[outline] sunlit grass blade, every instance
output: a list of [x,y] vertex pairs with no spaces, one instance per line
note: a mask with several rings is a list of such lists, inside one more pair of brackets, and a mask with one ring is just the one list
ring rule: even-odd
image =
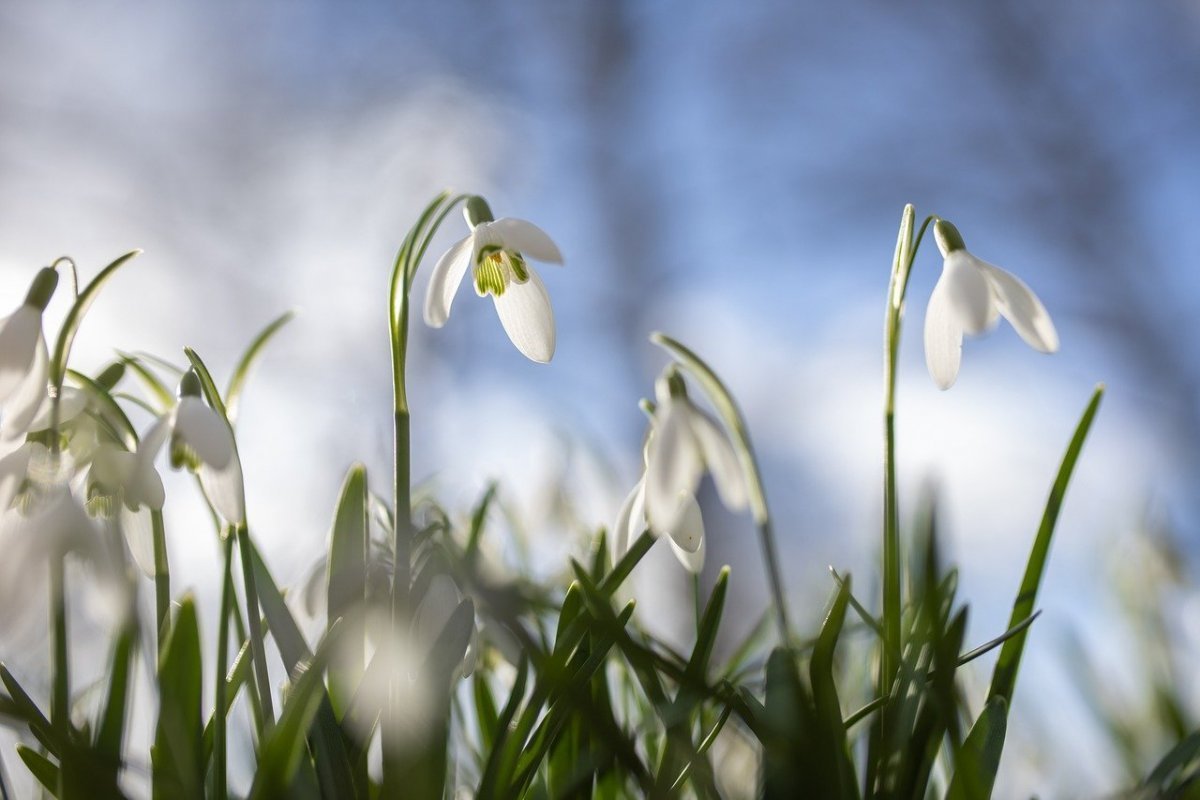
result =
[[991,795],[1005,740],[1008,707],[1004,697],[999,695],[990,699],[972,727],[955,760],[954,771],[946,796],[946,800],[987,800]]
[[[1014,602],[1009,624],[1010,629],[1032,614],[1043,575],[1046,568],[1052,537],[1069,482],[1104,393],[1104,385],[1096,387],[1070,442],[1052,487],[1038,531],[1033,543],[1022,582]],[[1003,644],[996,663],[988,696],[990,700],[999,696],[1010,704],[1027,636],[1023,631]]]
[[294,317],[295,311],[287,311],[268,324],[252,341],[236,364],[231,376],[225,395],[227,416],[232,425],[236,422],[240,398],[250,372],[259,360],[266,345],[280,329]]
[[[251,542],[248,546],[250,562],[260,593],[263,611],[285,667],[290,674],[302,663],[311,662],[312,655],[294,618],[260,554]],[[323,694],[324,701],[319,705],[312,731],[313,750],[322,791],[327,797],[355,797],[354,778],[346,742],[327,697]]]
[[[482,800],[498,797],[500,793],[500,776],[509,769],[504,765],[507,758],[519,748],[520,742],[514,747],[510,746],[514,729],[512,724],[523,699],[531,664],[527,658],[522,658],[508,699],[496,722],[494,743],[487,756],[481,775],[477,796]],[[515,762],[510,769],[515,773]]]
[[1197,776],[1200,772],[1200,730],[1190,734],[1173,747],[1158,763],[1147,777],[1141,788],[1145,790],[1154,792],[1153,797],[1167,796],[1169,791],[1186,786],[1190,783],[1194,787]]
[[60,790],[60,767],[38,752],[22,744],[18,743],[15,748],[18,755],[37,781],[51,796],[57,798],[61,797]]
[[327,615],[330,625],[339,618],[345,618],[343,637],[347,644],[343,651],[330,660],[329,683],[330,701],[339,720],[344,716],[354,690],[359,684],[365,668],[365,630],[362,619],[366,598],[368,543],[367,477],[365,467],[355,464],[347,474],[340,493],[332,528],[327,566]]
[[[330,628],[314,655],[290,670],[293,683],[277,724],[272,729],[262,746],[254,783],[249,798],[265,799],[287,796],[294,777],[307,753],[306,746],[307,735],[325,699],[324,670],[332,652],[339,646],[340,625],[336,621]],[[329,796],[334,797],[353,797],[353,787],[350,794]]]
[[0,664],[0,678],[8,692],[8,713],[20,719],[28,728],[30,732],[47,751],[60,758],[70,747],[70,743],[60,731],[56,730],[49,720],[4,664]]
[[707,760],[694,757],[697,751],[692,738],[692,715],[703,697],[694,687],[706,682],[709,661],[716,642],[719,626],[723,615],[731,570],[726,565],[721,571],[699,620],[696,642],[685,670],[688,681],[681,686],[665,713],[666,731],[666,744],[658,770],[657,780],[658,791],[665,793],[686,765],[693,765],[694,776],[707,784],[713,781]]
[[157,413],[162,413],[173,406],[175,401],[174,393],[170,389],[155,373],[145,366],[141,357],[119,352],[124,364],[134,375],[155,401],[157,408],[151,406],[150,410]]
[[95,745],[98,757],[112,766],[112,787],[116,787],[130,699],[129,694],[134,649],[136,644],[136,627],[132,624],[124,624],[116,637],[108,678],[108,692],[96,734]]
[[763,746],[762,795],[766,800],[784,800],[800,796],[805,791],[812,791],[814,796],[819,796],[817,765],[813,763],[815,756],[814,744],[809,737],[812,715],[811,700],[803,683],[793,654],[788,648],[778,647],[769,656],[766,669],[766,693],[759,734]]
[[190,798],[203,799],[204,791],[201,715],[202,673],[200,637],[194,599],[188,594],[181,601],[168,639],[164,645],[158,671],[159,701],[159,714],[153,751],[153,785],[155,797]]
[[834,677],[834,653],[843,627],[851,593],[851,581],[848,577],[838,586],[814,648],[810,664],[815,730],[812,742],[820,749],[816,755],[822,763],[830,781],[831,796],[845,798],[858,797],[858,791],[853,765],[850,759],[838,693]]
[[66,374],[87,393],[90,402],[94,403],[102,409],[103,417],[114,437],[130,451],[135,450],[138,442],[137,432],[122,408],[118,405],[109,391],[97,383],[90,377],[74,370],[69,369]]

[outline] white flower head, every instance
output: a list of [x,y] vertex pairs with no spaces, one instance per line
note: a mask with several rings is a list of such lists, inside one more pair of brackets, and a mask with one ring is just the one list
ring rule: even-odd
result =
[[22,305],[8,317],[0,321],[0,412],[2,419],[0,434],[6,441],[18,438],[24,434],[46,399],[49,360],[42,325],[43,313],[52,296],[58,280],[57,272],[51,268],[43,268],[36,276]]
[[555,324],[549,297],[542,281],[527,259],[557,264],[564,263],[559,249],[546,233],[530,222],[512,218],[493,219],[489,208],[482,198],[473,195],[466,203],[464,212],[472,233],[455,244],[439,259],[432,272],[424,308],[424,319],[430,327],[441,328],[447,321],[453,299],[470,265],[476,293],[481,297],[491,294],[499,318],[510,339],[520,352],[535,362],[544,363],[551,361],[555,348]]
[[181,382],[178,402],[143,434],[137,452],[131,460],[118,455],[114,474],[123,487],[125,502],[131,509],[144,505],[156,510],[161,509],[165,501],[165,491],[153,462],[162,448],[169,440],[171,464],[176,468],[186,467],[198,473],[205,491],[216,509],[231,525],[244,523],[244,489],[241,470],[231,429],[221,417],[201,400],[199,382],[194,372],[188,371]]
[[948,389],[956,380],[960,365],[963,334],[978,335],[990,330],[1001,316],[1008,320],[1023,340],[1039,352],[1052,353],[1058,350],[1059,340],[1054,325],[1041,302],[1025,283],[1006,271],[981,260],[967,251],[956,228],[946,220],[938,220],[934,227],[935,237],[944,259],[943,271],[933,291],[927,308],[924,335],[927,368],[940,389]]
[[747,508],[748,497],[745,477],[737,455],[727,435],[717,422],[688,398],[683,380],[675,368],[670,366],[656,383],[656,403],[644,450],[645,472],[624,503],[614,528],[614,548],[617,555],[625,551],[644,523],[656,535],[667,537],[677,558],[691,572],[702,571],[705,556],[704,525],[695,495],[704,472],[710,472],[722,502],[731,510],[738,511]]

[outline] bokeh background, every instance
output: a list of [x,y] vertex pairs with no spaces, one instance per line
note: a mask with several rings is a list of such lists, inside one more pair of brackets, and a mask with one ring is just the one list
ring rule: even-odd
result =
[[[497,214],[531,218],[554,236],[568,264],[542,269],[559,321],[558,351],[550,367],[526,362],[507,341],[490,306],[464,288],[447,327],[433,332],[414,319],[411,377],[416,473],[461,514],[492,478],[532,542],[536,567],[552,577],[615,512],[637,475],[644,420],[637,407],[665,360],[645,339],[660,328],[690,344],[716,367],[740,398],[767,474],[793,609],[806,626],[818,618],[830,587],[828,563],[874,577],[881,515],[881,354],[884,293],[902,204],[955,220],[974,253],[1020,274],[1041,296],[1061,331],[1062,352],[1049,358],[1028,350],[1008,326],[966,347],[959,384],[941,394],[926,376],[919,338],[925,304],[941,265],[931,245],[920,254],[910,289],[899,389],[899,445],[906,520],[924,487],[936,487],[950,557],[960,562],[973,642],[1000,634],[1059,458],[1094,383],[1106,381],[1109,392],[1062,516],[1002,769],[1002,795],[1091,796],[1122,782],[1110,739],[1074,687],[1080,676],[1067,651],[1082,649],[1111,696],[1137,695],[1136,632],[1123,627],[1111,568],[1148,529],[1170,538],[1185,579],[1200,523],[1200,354],[1195,345],[1200,242],[1200,5],[1192,0],[883,4],[612,2],[88,3],[9,1],[0,6],[0,292],[15,307],[36,267],[69,253],[88,275],[132,246],[146,249],[95,305],[76,350],[80,367],[100,367],[117,348],[174,357],[190,344],[222,375],[252,335],[281,310],[300,311],[256,373],[238,423],[252,527],[281,582],[300,583],[322,549],[341,475],[361,459],[385,492],[391,446],[385,283],[396,245],[425,201],[444,186],[486,195]],[[727,514],[706,488],[710,580],[722,563],[733,565],[731,633],[748,628],[765,602],[765,583],[750,520]],[[215,605],[219,550],[181,478],[168,503],[175,580]],[[687,637],[691,584],[667,551],[656,549],[637,580],[643,622],[668,636]],[[1174,598],[1170,638],[1186,653],[1200,640],[1197,606],[1184,588]],[[36,685],[40,648],[6,652]],[[456,215],[434,246],[439,251],[465,231]],[[1195,676],[1183,671],[1177,683],[1195,700]]]

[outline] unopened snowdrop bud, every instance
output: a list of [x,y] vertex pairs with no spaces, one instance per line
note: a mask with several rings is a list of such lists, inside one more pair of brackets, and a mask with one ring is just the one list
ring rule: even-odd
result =
[[109,365],[94,378],[94,382],[101,388],[110,392],[118,385],[123,378],[126,370],[125,362],[121,361],[115,361]]
[[0,322],[0,412],[3,416],[3,429],[0,435],[9,440],[19,438],[26,430],[45,400],[49,361],[42,329],[42,314],[52,297],[58,281],[57,273],[52,268],[42,268],[34,279],[24,303],[8,317]]
[[484,223],[489,223],[494,221],[494,217],[488,204],[481,196],[473,195],[465,201],[464,210],[464,216],[469,226],[473,229]]
[[965,247],[962,237],[954,225],[944,220],[935,222],[934,234],[944,259],[943,271],[932,293],[927,309],[924,334],[927,367],[936,384],[943,390],[954,384],[960,367],[963,334],[979,335],[994,327],[999,317],[1007,319],[1025,342],[1039,352],[1050,353],[1057,351],[1059,342],[1055,327],[1042,303],[1027,285],[1013,275],[972,255]]

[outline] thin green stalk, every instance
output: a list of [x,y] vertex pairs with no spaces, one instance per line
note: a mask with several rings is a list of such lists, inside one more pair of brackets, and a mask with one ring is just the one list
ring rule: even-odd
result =
[[53,666],[51,708],[51,718],[53,726],[64,735],[69,727],[69,705],[70,701],[68,643],[67,634],[67,614],[64,576],[65,560],[61,555],[50,560],[50,598],[54,632],[52,662]]
[[228,625],[233,603],[233,579],[232,575],[233,537],[226,537],[224,544],[224,569],[218,627],[217,660],[215,675],[213,746],[213,789],[215,800],[224,800],[227,796],[227,769],[226,666],[228,659]]
[[888,292],[885,318],[884,411],[885,442],[884,467],[883,598],[884,647],[881,662],[881,692],[889,693],[895,674],[895,665],[901,649],[901,578],[899,532],[899,514],[897,497],[895,427],[895,402],[898,354],[902,323],[903,304],[914,259],[928,225],[936,218],[930,215],[923,222],[915,240],[913,240],[914,208],[910,203],[904,209],[894,257]]
[[274,724],[273,706],[260,614],[260,607],[253,569],[253,563],[248,531],[246,524],[240,524],[230,536],[236,536],[243,575],[249,641],[254,662],[256,683],[263,715],[260,727],[260,736]]
[[[388,303],[394,398],[394,491],[393,558],[391,612],[394,625],[398,625],[408,612],[411,571],[412,526],[411,499],[411,451],[410,418],[406,387],[406,368],[411,285],[419,264],[434,234],[446,216],[466,196],[460,195],[451,199],[448,192],[442,192],[428,205],[406,236],[395,258],[391,275]],[[383,731],[383,761],[384,795],[390,796],[399,792],[401,766],[397,761],[399,749],[388,740],[395,711],[390,698]]]
[[159,647],[167,638],[170,619],[170,579],[164,520],[161,510],[153,510],[151,514],[155,572],[156,628]]

